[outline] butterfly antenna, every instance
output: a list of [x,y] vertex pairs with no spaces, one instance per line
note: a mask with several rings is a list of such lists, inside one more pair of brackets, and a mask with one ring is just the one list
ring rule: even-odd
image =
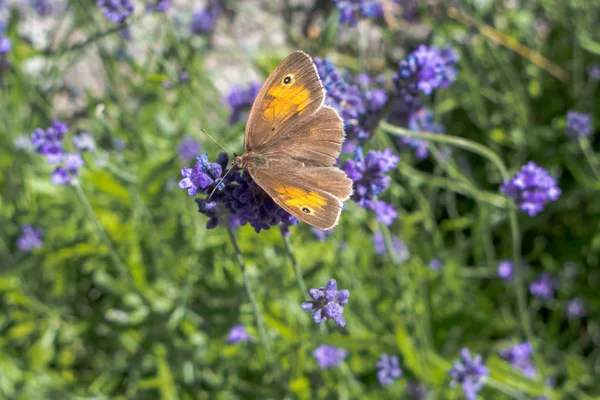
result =
[[219,187],[220,185],[231,171],[232,171],[233,168],[230,168],[225,174],[218,182],[207,198],[206,202],[210,201],[210,199],[215,192]]
[[220,147],[226,152],[229,153],[227,149],[223,146],[215,139],[209,134],[201,128],[199,129],[205,134]]

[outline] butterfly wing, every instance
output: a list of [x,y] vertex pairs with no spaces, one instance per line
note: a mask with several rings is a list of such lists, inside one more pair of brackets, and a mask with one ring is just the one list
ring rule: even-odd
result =
[[352,194],[352,182],[341,169],[333,167],[306,167],[302,168],[291,168],[282,174],[270,169],[249,169],[250,174],[256,183],[263,188],[272,199],[281,207],[300,220],[320,229],[327,230],[337,225],[343,206],[343,202]]
[[253,104],[246,127],[244,141],[244,151],[249,152],[258,150],[267,146],[279,137],[284,132],[288,132],[297,121],[297,116],[306,116],[314,114],[323,103],[324,95],[324,90],[312,59],[305,53],[301,51],[296,51],[283,60],[271,74],[262,87]]

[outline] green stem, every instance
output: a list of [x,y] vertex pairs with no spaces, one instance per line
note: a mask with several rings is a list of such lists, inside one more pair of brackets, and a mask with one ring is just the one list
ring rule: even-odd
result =
[[416,315],[416,299],[412,290],[414,287],[411,285],[409,271],[405,271],[404,277],[400,270],[401,262],[393,247],[391,235],[388,228],[385,224],[381,223],[379,225],[384,241],[387,255],[391,259],[397,283],[400,289],[401,296],[403,297],[407,312],[407,320],[414,333],[414,337],[416,341],[419,363],[419,377],[425,376],[427,369],[426,361],[427,357],[425,350],[421,344],[421,340],[427,339],[418,333],[422,332],[418,325],[418,319]]
[[280,229],[281,234],[283,239],[286,250],[292,264],[296,278],[297,283],[302,296],[306,296],[308,292],[307,287],[304,281],[303,277],[302,272],[297,262],[289,236],[284,234],[283,230]]
[[251,287],[241,252],[232,229],[229,223],[225,222],[230,241],[234,249],[235,259],[242,272],[246,292],[251,304],[256,321],[256,323],[260,340],[265,352],[267,363],[271,364],[272,359],[270,345],[264,326],[264,324],[259,307]]
[[121,277],[128,280],[131,278],[127,268],[120,258],[110,239],[99,220],[81,186],[80,182],[78,182],[73,185],[74,189],[88,216],[94,223],[98,233],[108,250],[108,253],[117,271]]
[[[487,159],[497,167],[504,181],[510,179],[508,171],[503,162],[495,152],[480,144],[467,139],[445,134],[426,132],[414,132],[407,129],[390,124],[383,120],[379,125],[382,130],[396,136],[412,137],[434,142],[442,143],[463,149],[478,154]],[[506,197],[512,241],[512,252],[513,264],[515,268],[515,288],[519,315],[524,333],[527,340],[534,344],[535,349],[539,343],[535,340],[526,302],[525,289],[523,273],[521,266],[521,239],[518,224],[516,209],[512,204],[510,199]],[[545,370],[543,361],[540,350],[533,353],[535,361],[540,371],[540,378],[543,382]]]
[[600,170],[598,166],[599,164],[598,159],[594,153],[587,137],[582,137],[578,142],[583,152],[587,162],[594,175],[597,180],[600,180]]

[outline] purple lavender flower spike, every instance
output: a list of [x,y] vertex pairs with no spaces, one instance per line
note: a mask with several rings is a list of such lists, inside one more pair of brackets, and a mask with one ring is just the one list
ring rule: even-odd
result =
[[345,125],[346,140],[343,147],[344,153],[351,153],[363,142],[372,136],[372,132],[380,119],[384,107],[388,99],[385,90],[375,87],[371,78],[365,72],[354,77],[340,73],[329,59],[322,59],[317,57],[313,60],[326,92],[325,103],[337,110]]
[[467,348],[463,348],[461,351],[461,360],[455,360],[452,368],[448,372],[452,379],[451,384],[452,386],[461,385],[462,388],[467,400],[475,400],[479,391],[483,388],[482,378],[489,374],[489,371],[483,364],[481,355],[472,356]]
[[344,349],[328,345],[320,345],[313,351],[313,355],[321,369],[325,369],[335,367],[341,364],[347,356],[348,352]]
[[22,251],[29,252],[33,249],[42,247],[43,243],[42,239],[43,237],[43,230],[40,228],[33,228],[31,225],[27,224],[22,226],[22,234],[17,240],[17,247]]
[[332,230],[322,230],[314,227],[310,227],[311,231],[312,231],[319,241],[323,242],[324,241],[335,232]]
[[402,376],[403,372],[399,365],[399,360],[397,356],[388,357],[390,356],[384,352],[376,365],[378,369],[377,376],[379,383],[383,386],[391,386],[394,380]]
[[[392,247],[394,251],[399,262],[403,262],[409,259],[410,255],[408,248],[403,241],[396,237],[391,238],[392,243]],[[384,238],[382,233],[378,231],[373,234],[373,243],[375,248],[375,252],[380,255],[386,254],[386,248]]]
[[165,13],[172,5],[172,1],[170,0],[156,0],[152,3],[146,5],[146,12],[148,12]]
[[[179,183],[180,188],[187,189],[190,196],[195,196],[199,194],[208,195],[212,193],[211,198],[197,199],[198,211],[208,217],[207,228],[212,229],[216,227],[221,216],[234,217],[236,225],[245,225],[249,223],[257,233],[276,225],[280,226],[284,235],[289,231],[289,227],[298,223],[297,219],[278,206],[251,178],[247,172],[235,169],[230,172],[228,168],[229,160],[227,153],[220,153],[215,163],[208,162],[208,154],[203,154],[197,157],[197,161],[193,168],[185,167],[181,170],[183,178]],[[217,183],[219,188],[214,190]]]
[[343,168],[349,178],[354,181],[354,192],[352,199],[363,208],[370,208],[375,196],[380,194],[390,186],[391,178],[385,174],[391,170],[396,168],[399,158],[397,155],[393,154],[391,149],[387,149],[383,151],[377,151],[373,150],[369,151],[366,158],[363,155],[362,149],[358,148],[355,152],[354,158],[346,161]]
[[377,221],[389,226],[391,225],[393,221],[397,218],[398,214],[394,208],[392,204],[388,204],[384,201],[380,200],[374,203],[371,203],[370,208],[376,215]]
[[0,55],[9,53],[11,51],[12,47],[12,41],[7,37],[0,33]]
[[30,7],[41,17],[46,17],[52,14],[53,10],[52,0],[30,0]]
[[185,135],[179,146],[179,154],[182,161],[188,162],[196,158],[199,154],[201,150],[201,146],[199,142],[191,137],[187,135]]
[[334,279],[330,279],[325,287],[309,289],[309,294],[314,301],[303,302],[301,306],[304,311],[313,311],[312,318],[315,323],[319,323],[328,319],[332,319],[339,326],[344,327],[346,323],[343,314],[344,310],[343,306],[347,304],[350,293],[348,290],[337,290],[337,284]]
[[[433,111],[426,108],[420,108],[410,114],[408,120],[408,127],[411,131],[420,132],[443,133],[445,128],[441,125],[435,123]],[[400,144],[414,148],[416,157],[421,160],[427,158],[429,154],[429,143],[425,140],[416,138],[404,137],[400,137],[398,140]]]
[[134,6],[131,0],[98,0],[96,4],[102,9],[105,16],[108,20],[116,24],[120,24],[124,23],[127,19],[134,11]]
[[586,314],[586,310],[585,306],[583,302],[580,298],[574,298],[568,302],[567,307],[567,314],[569,319],[578,319],[584,317]]
[[208,5],[208,6],[203,9],[198,10],[193,13],[192,20],[190,27],[190,32],[195,35],[200,35],[211,32],[216,24],[217,21],[222,12],[222,8],[220,6],[217,1],[211,0]]
[[229,343],[250,342],[254,341],[253,337],[248,333],[243,325],[239,324],[232,327],[230,331],[228,337],[226,341]]
[[567,112],[566,131],[567,136],[571,138],[578,139],[588,137],[592,134],[593,130],[592,125],[592,115],[571,110]]
[[400,62],[398,71],[393,79],[399,95],[402,102],[408,105],[414,105],[408,109],[415,109],[420,104],[418,91],[430,96],[434,89],[449,87],[455,79],[457,74],[455,67],[458,61],[458,55],[454,49],[447,47],[442,50],[435,46],[428,47],[424,45],[420,45],[417,49]]
[[558,283],[552,276],[547,273],[543,273],[539,275],[538,279],[530,283],[529,290],[532,295],[546,300],[554,297],[555,292],[558,287]]
[[365,18],[366,19],[372,19],[384,16],[383,15],[383,6],[380,1],[372,0],[332,0],[340,13],[340,23],[347,23],[352,25],[356,25],[359,19]]
[[252,82],[247,88],[243,86],[237,85],[232,86],[228,94],[224,97],[222,101],[231,108],[229,124],[233,125],[242,120],[246,120],[248,116],[247,113],[250,109],[261,87],[261,84],[257,82]]
[[509,261],[507,260],[503,260],[498,264],[497,273],[499,277],[503,280],[507,281],[512,280],[514,273],[513,264]]
[[524,342],[519,344],[516,344],[500,351],[499,356],[510,363],[515,368],[521,371],[526,377],[533,378],[536,374],[532,359],[533,347],[529,342]]
[[54,121],[52,125],[45,130],[37,127],[32,134],[31,139],[32,146],[36,152],[45,156],[49,164],[54,164],[62,160],[64,152],[62,147],[64,134],[67,132],[67,125],[59,121]]
[[439,271],[441,268],[443,264],[441,260],[439,258],[435,258],[431,260],[430,261],[428,265],[431,270],[435,271]]
[[535,216],[542,211],[548,202],[557,200],[561,193],[556,181],[544,168],[538,166],[531,161],[523,166],[520,171],[515,174],[512,179],[505,181],[499,190],[506,195],[512,198],[520,209],[526,212],[531,216]]

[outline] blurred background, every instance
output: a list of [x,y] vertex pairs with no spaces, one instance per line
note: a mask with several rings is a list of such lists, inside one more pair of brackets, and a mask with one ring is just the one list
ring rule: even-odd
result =
[[[595,0],[455,0],[297,0],[157,1],[103,0],[0,0],[0,398],[13,399],[405,399],[600,399],[600,295],[600,217],[597,131],[600,70],[600,4]],[[216,208],[205,198],[228,168],[222,150],[200,130],[205,130],[231,153],[242,154],[246,118],[260,86],[280,61],[296,49],[311,54],[327,93],[325,103],[335,107],[345,121],[347,140],[338,164],[354,182],[355,195],[347,201],[338,226],[330,232],[317,231],[284,213],[243,174],[235,170],[215,197]]]

